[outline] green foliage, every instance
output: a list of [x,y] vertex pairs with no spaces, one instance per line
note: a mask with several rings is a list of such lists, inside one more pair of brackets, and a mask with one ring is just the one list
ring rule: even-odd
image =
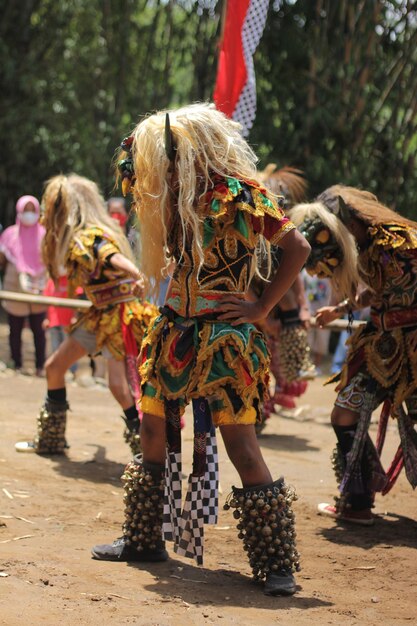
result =
[[[13,221],[15,199],[26,193],[41,194],[43,182],[55,173],[73,171],[97,180],[106,196],[113,192],[112,160],[115,148],[140,117],[153,109],[210,99],[214,88],[222,3],[215,0],[49,0],[2,0],[2,19],[0,25],[0,88],[0,144],[2,155],[0,166],[0,222],[6,225]],[[337,181],[373,189],[383,201],[417,218],[413,200],[417,195],[416,153],[417,147],[417,43],[415,3],[398,0],[374,0],[360,3],[325,0],[271,0],[266,29],[255,57],[258,98],[257,118],[250,137],[263,165],[271,161],[305,168],[312,196]]]
[[274,3],[269,12],[266,30],[256,55],[258,98],[257,120],[251,135],[264,164],[271,161],[296,165],[305,169],[312,196],[337,181],[372,190],[386,203],[417,219],[417,208],[414,201],[417,191],[416,156],[417,126],[417,23],[415,3],[398,0],[389,1],[355,2],[323,0],[286,1]]

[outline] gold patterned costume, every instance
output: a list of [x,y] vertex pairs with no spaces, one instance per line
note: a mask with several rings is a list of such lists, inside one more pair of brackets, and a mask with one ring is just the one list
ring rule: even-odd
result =
[[369,285],[374,292],[371,304],[371,320],[369,324],[358,329],[348,341],[349,351],[347,361],[341,372],[341,381],[337,389],[343,390],[355,375],[365,368],[382,389],[379,395],[383,394],[383,389],[387,390],[392,400],[392,411],[396,416],[398,407],[416,393],[417,383],[417,352],[414,347],[417,342],[417,232],[413,227],[392,223],[383,225],[372,226],[368,229],[370,244],[360,255],[364,283]]
[[173,228],[171,242],[177,265],[168,293],[163,315],[156,319],[143,343],[140,372],[143,383],[142,410],[165,418],[165,400],[179,400],[182,407],[192,399],[207,397],[214,424],[255,424],[267,385],[269,357],[263,336],[252,324],[240,324],[236,326],[216,319],[216,306],[226,294],[244,297],[251,277],[252,263],[260,235],[275,244],[294,227],[275,202],[271,201],[258,183],[230,178],[223,179],[215,177],[212,187],[199,203],[197,213],[201,220],[204,262],[200,265],[194,241],[182,242],[182,230]]
[[120,252],[114,239],[99,227],[92,227],[79,232],[69,247],[66,262],[68,273],[70,295],[75,295],[77,288],[81,287],[92,304],[90,308],[81,314],[76,323],[71,326],[70,332],[82,327],[95,335],[97,353],[105,347],[116,360],[126,359],[126,334],[131,335],[138,346],[141,344],[145,331],[157,313],[156,307],[146,302],[141,304],[131,292],[134,281],[123,272],[112,267],[109,262],[112,255]]

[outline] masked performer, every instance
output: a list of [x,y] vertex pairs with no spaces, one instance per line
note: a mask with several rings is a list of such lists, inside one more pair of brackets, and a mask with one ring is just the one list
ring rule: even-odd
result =
[[[212,421],[220,430],[229,456],[244,485],[234,489],[225,506],[232,506],[255,579],[265,580],[265,594],[292,594],[296,590],[293,572],[298,566],[292,506],[294,493],[282,479],[273,481],[259,449],[254,426],[267,385],[268,356],[263,337],[253,323],[265,317],[293,282],[309,253],[309,246],[257,180],[256,157],[240,133],[240,126],[209,105],[197,104],[167,113],[160,112],[142,121],[123,145],[132,155],[121,163],[125,185],[132,187],[140,222],[145,275],[154,280],[156,292],[165,263],[174,258],[175,268],[163,310],[144,341],[141,354],[142,400],[142,437],[143,457],[127,468],[124,536],[112,544],[93,547],[93,556],[98,559],[119,560],[165,560],[167,556],[162,537],[175,539],[174,550],[202,562],[202,522],[216,518],[215,493],[208,491],[201,466],[212,456],[206,444]],[[179,417],[189,400],[194,404],[194,466],[183,511],[177,501],[182,489],[178,478]],[[284,249],[281,266],[259,300],[252,302],[245,300],[260,244],[268,248],[268,241]],[[167,477],[165,481],[166,440],[168,444]],[[214,462],[210,470],[215,475]]]
[[43,244],[43,257],[51,278],[58,282],[61,268],[65,267],[68,275],[69,295],[74,295],[78,287],[82,287],[92,305],[70,329],[68,337],[46,361],[47,395],[39,414],[37,433],[34,441],[16,443],[17,451],[44,454],[62,454],[67,446],[65,437],[67,402],[64,376],[69,367],[85,354],[94,355],[100,351],[108,361],[109,388],[123,410],[126,425],[125,438],[135,454],[139,451],[139,417],[136,403],[140,390],[136,367],[138,348],[147,326],[157,311],[154,307],[138,300],[143,295],[144,279],[134,263],[130,247],[120,228],[107,212],[104,201],[95,183],[85,178],[72,174],[68,176],[58,175],[46,184],[43,200],[45,210],[44,221],[46,232]]
[[[301,275],[298,275],[294,283],[268,317],[260,326],[267,337],[267,345],[271,354],[270,368],[275,380],[275,389],[263,404],[261,421],[256,426],[258,434],[264,429],[267,420],[274,411],[277,404],[288,409],[296,409],[296,398],[302,395],[307,389],[307,381],[315,378],[315,368],[311,360],[307,329],[309,324],[310,312]],[[260,173],[261,179],[269,190],[284,198],[284,210],[288,213],[293,205],[305,199],[307,185],[302,171],[287,166],[277,170],[275,164],[271,163]],[[267,283],[260,278],[255,278],[250,287],[259,295]],[[282,251],[278,248],[273,251],[272,262],[276,268]]]
[[[317,320],[323,326],[337,318],[360,308],[371,306],[371,321],[356,331],[348,341],[347,360],[339,376],[338,393],[331,419],[337,440],[333,461],[340,492],[334,507],[326,503],[319,504],[319,513],[363,525],[373,524],[372,508],[375,492],[388,493],[403,466],[413,489],[417,484],[417,434],[414,427],[417,414],[416,376],[417,368],[417,225],[384,206],[373,194],[350,187],[336,185],[323,192],[314,203],[295,206],[291,217],[313,246],[306,270],[320,277],[329,277],[335,290],[344,299],[337,305],[318,309]],[[388,472],[383,471],[380,458],[389,414],[397,419],[401,443]],[[384,402],[375,447],[368,434],[371,413]]]

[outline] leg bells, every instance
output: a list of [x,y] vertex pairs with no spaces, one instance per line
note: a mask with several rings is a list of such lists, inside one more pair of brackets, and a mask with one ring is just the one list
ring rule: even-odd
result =
[[162,536],[162,521],[165,479],[164,478],[164,465],[143,463],[139,454],[126,467],[122,478],[124,485],[125,521],[123,527],[123,536],[110,544],[97,545],[93,547],[92,554],[94,558],[100,560],[158,562],[167,560],[168,556]]
[[140,422],[139,418],[128,420],[123,417],[125,423],[125,427],[123,435],[125,441],[130,447],[133,456],[139,455],[142,451],[141,447],[140,430]]
[[37,434],[33,441],[26,442],[22,441],[15,444],[16,450],[20,452],[34,452],[40,455],[45,455],[64,454],[68,446],[65,436],[67,412],[69,406],[67,402],[55,402],[47,398],[40,410],[39,416],[37,420]]
[[254,579],[264,581],[264,593],[268,595],[292,595],[296,589],[293,573],[300,569],[298,553],[296,547],[295,519],[291,504],[296,498],[294,490],[285,484],[282,478],[270,484],[245,488],[233,488],[224,508],[234,508],[233,515],[238,522],[239,538],[243,540],[243,546],[248,555]]

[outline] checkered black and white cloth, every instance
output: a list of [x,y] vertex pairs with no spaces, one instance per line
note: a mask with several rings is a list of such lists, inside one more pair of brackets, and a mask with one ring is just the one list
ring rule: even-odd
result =
[[266,20],[269,3],[269,0],[251,0],[242,30],[242,43],[247,75],[247,80],[241,92],[232,117],[242,125],[242,132],[244,136],[248,135],[251,128],[252,128],[256,113],[256,83],[253,56],[259,43],[265,27]]
[[[186,497],[182,507],[182,473],[181,450],[172,451],[168,450],[166,462],[166,480],[162,528],[164,539],[174,542],[174,552],[183,556],[195,559],[198,565],[203,565],[204,539],[204,523],[215,524],[218,518],[218,464],[217,445],[215,431],[208,422],[208,430],[203,438],[201,431],[195,434],[195,439],[193,473],[189,476]],[[205,454],[205,472],[197,472],[197,467],[201,468],[201,453]],[[199,460],[195,457],[198,448]],[[207,411],[207,407],[203,407],[203,412]],[[194,409],[198,411],[197,404]]]

